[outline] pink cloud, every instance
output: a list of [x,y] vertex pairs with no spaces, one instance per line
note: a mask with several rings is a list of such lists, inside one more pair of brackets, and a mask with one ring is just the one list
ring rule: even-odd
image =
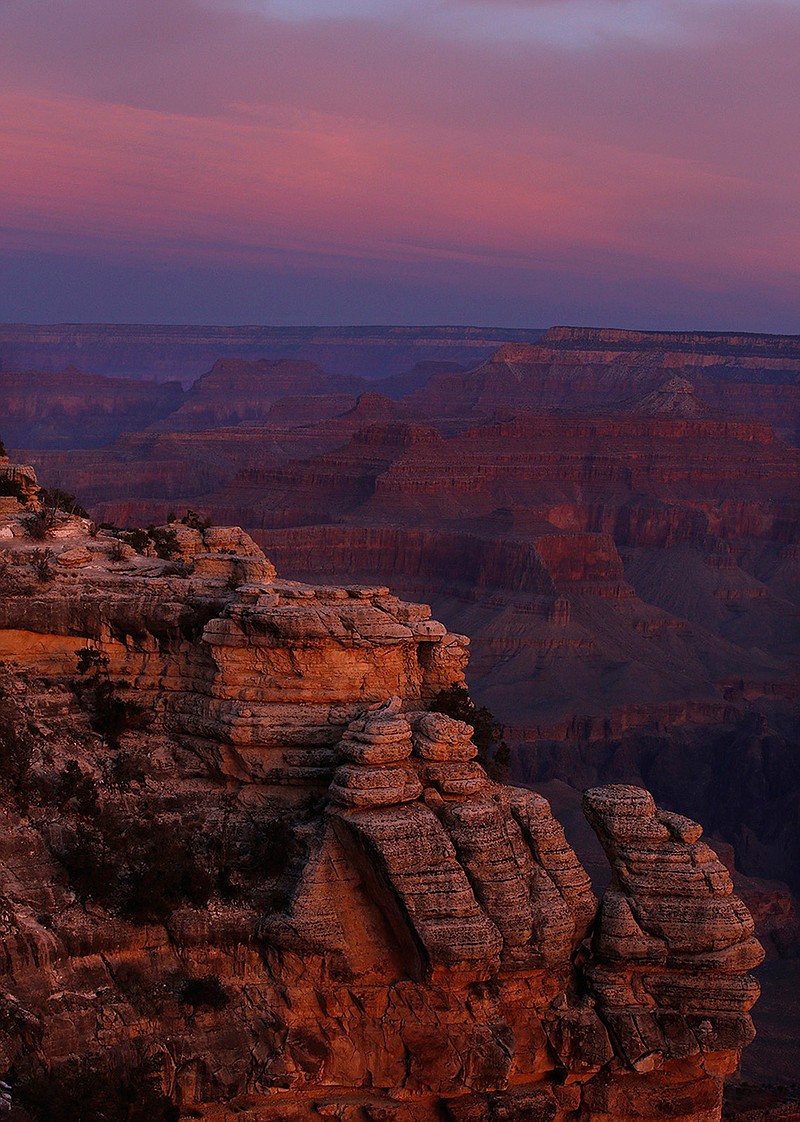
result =
[[795,144],[800,14],[781,4],[718,4],[712,28],[706,4],[666,3],[686,22],[682,43],[644,43],[615,38],[590,50],[448,38],[428,27],[358,21],[294,23],[196,0],[135,0],[120,6],[99,1],[7,0],[0,14],[0,144],[11,173],[0,180],[5,244],[155,260],[257,261],[276,254],[300,262],[308,257],[423,270],[433,261],[457,261],[472,269],[505,266],[581,270],[601,284],[614,269],[722,286],[741,276],[784,289],[796,283],[800,244],[800,158]]

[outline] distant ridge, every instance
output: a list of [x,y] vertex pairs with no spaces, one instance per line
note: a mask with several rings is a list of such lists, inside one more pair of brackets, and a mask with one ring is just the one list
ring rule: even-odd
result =
[[46,371],[62,370],[70,363],[87,372],[164,379],[179,377],[186,385],[210,369],[217,359],[297,359],[314,362],[330,373],[378,378],[405,373],[421,363],[445,360],[471,366],[479,364],[505,342],[535,343],[545,329],[455,326],[345,326],[327,327],[110,324],[0,324],[0,371],[31,369]]
[[718,354],[723,353],[752,353],[800,358],[800,335],[698,331],[644,331],[623,329],[564,326],[553,326],[543,333],[539,341],[544,346],[578,349],[597,347],[604,349],[637,350],[653,348],[678,351],[687,349]]

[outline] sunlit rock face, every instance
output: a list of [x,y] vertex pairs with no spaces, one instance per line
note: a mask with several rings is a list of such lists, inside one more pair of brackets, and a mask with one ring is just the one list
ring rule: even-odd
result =
[[[769,422],[782,437],[797,444],[800,403],[800,342],[796,336],[693,332],[643,332],[598,328],[551,327],[534,343],[508,342],[483,363],[465,373],[441,374],[415,392],[413,399],[422,412],[468,415],[490,414],[498,406],[548,411],[564,409],[585,411],[613,408],[658,391],[665,382],[676,378],[689,381],[708,409]],[[690,416],[700,416],[696,401]]]
[[0,517],[4,590],[0,614],[2,759],[0,1073],[24,1107],[38,1078],[57,1081],[77,1056],[84,1072],[110,1071],[121,1087],[136,1063],[151,1061],[150,1090],[197,1119],[294,1122],[335,1117],[351,1122],[673,1120],[710,1122],[720,1117],[722,1083],[753,1034],[748,1012],[758,992],[748,972],[762,957],[750,917],[694,822],[660,811],[641,788],[606,786],[586,793],[586,811],[612,865],[612,884],[600,905],[546,800],[532,791],[496,783],[478,761],[471,726],[430,709],[439,692],[462,682],[468,642],[431,619],[427,606],[402,602],[381,586],[309,586],[283,580],[242,530],[174,525],[152,539],[169,558],[138,552],[82,519],[55,514],[43,540],[31,540],[27,511],[20,505]]

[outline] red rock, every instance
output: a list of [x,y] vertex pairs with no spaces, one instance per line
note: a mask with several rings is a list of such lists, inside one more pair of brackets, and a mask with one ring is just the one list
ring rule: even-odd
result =
[[[445,1117],[508,1122],[677,1118],[685,1122],[718,1122],[722,1074],[733,1069],[752,1032],[748,1011],[758,990],[746,972],[759,957],[746,914],[691,820],[658,811],[648,792],[630,787],[592,790],[585,803],[612,862],[615,887],[602,905],[591,951],[586,940],[597,907],[585,873],[542,796],[483,780],[479,788],[446,787],[442,777],[481,779],[479,766],[466,761],[469,727],[425,709],[440,690],[461,681],[465,644],[455,635],[413,632],[427,614],[421,605],[403,605],[382,586],[317,588],[274,578],[232,588],[200,574],[182,577],[168,562],[138,555],[120,572],[81,519],[64,521],[78,542],[96,547],[92,567],[55,572],[32,593],[12,591],[0,604],[0,642],[6,645],[0,723],[27,739],[23,786],[3,787],[0,835],[1,957],[5,963],[0,1058],[10,1067],[32,1048],[55,1068],[77,1053],[85,1063],[123,1063],[144,1046],[158,1056],[164,1087],[183,1109],[215,1122],[235,1107],[245,1122],[366,1118],[429,1122]],[[203,904],[177,895],[158,916],[121,918],[103,894],[118,876],[111,868],[90,891],[81,885],[64,842],[101,833],[107,815],[169,840],[162,876],[180,857],[187,829],[196,848],[219,838],[223,862],[248,853],[256,863],[223,865],[229,876],[256,876],[231,895],[213,877]],[[145,708],[148,720],[122,730],[116,748],[90,726],[107,691]],[[237,544],[244,560],[259,561],[241,530],[183,536],[186,549]],[[225,1005],[180,1002],[185,975],[219,981]],[[259,830],[278,821],[286,853],[258,844]],[[377,792],[381,803],[342,802],[341,792]],[[143,767],[143,779],[126,779],[118,761],[133,758]]]

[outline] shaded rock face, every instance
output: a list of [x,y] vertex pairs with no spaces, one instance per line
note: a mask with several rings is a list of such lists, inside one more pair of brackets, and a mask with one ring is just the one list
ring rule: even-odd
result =
[[194,430],[238,423],[242,421],[263,419],[270,415],[274,403],[281,398],[284,402],[284,414],[291,416],[291,397],[300,397],[298,412],[303,419],[303,396],[326,395],[331,398],[331,415],[344,410],[350,402],[347,395],[363,391],[368,383],[356,377],[329,375],[312,363],[286,360],[274,361],[246,362],[229,359],[218,360],[210,371],[199,378],[187,393],[185,400],[163,424],[170,431]]
[[[731,682],[726,700],[710,703],[690,703],[620,708],[604,720],[575,721],[560,729],[532,731],[525,740],[521,729],[511,771],[515,781],[538,785],[556,779],[581,787],[612,781],[648,786],[660,803],[699,819],[712,834],[726,838],[734,846],[738,868],[745,874],[788,882],[794,892],[800,891],[800,843],[796,828],[796,747],[800,730],[800,716],[790,683],[785,695],[763,696],[756,688],[752,697],[739,683]],[[791,917],[786,915],[786,946],[797,940],[791,936]]]
[[651,796],[640,788],[613,786],[589,790],[584,797],[584,810],[605,849],[612,867],[612,883],[603,897],[588,976],[604,1020],[609,1024],[630,1065],[637,1071],[654,1070],[665,1057],[684,1058],[702,1050],[735,1051],[747,1045],[754,1035],[749,1011],[760,993],[756,981],[743,975],[763,960],[763,950],[753,935],[753,920],[742,902],[733,895],[729,874],[714,852],[701,839],[702,828],[682,816],[657,810]]
[[57,448],[90,448],[102,446],[119,436],[124,431],[145,427],[178,408],[184,395],[177,380],[161,384],[87,374],[71,366],[61,370],[45,372],[27,369],[5,370],[0,365],[0,412],[3,438],[8,444],[20,447]]
[[[438,691],[463,681],[467,641],[431,619],[427,606],[399,601],[384,587],[313,587],[281,580],[242,530],[181,531],[180,563],[116,551],[108,534],[89,535],[83,520],[59,516],[51,531],[52,571],[37,577],[21,516],[12,514],[4,561],[10,575],[0,614],[2,757],[0,1071],[22,1097],[32,1062],[56,1074],[76,1054],[87,1065],[117,1070],[136,1057],[152,1057],[166,1093],[190,1118],[293,1122],[334,1117],[353,1122],[500,1122],[678,1119],[684,1122],[719,1119],[722,1083],[751,1034],[748,1011],[757,991],[747,972],[760,958],[749,917],[694,822],[659,812],[643,789],[606,787],[587,794],[587,814],[608,852],[614,880],[598,911],[586,874],[541,795],[492,782],[477,761],[470,726],[429,710]],[[237,565],[251,566],[237,584]]]

